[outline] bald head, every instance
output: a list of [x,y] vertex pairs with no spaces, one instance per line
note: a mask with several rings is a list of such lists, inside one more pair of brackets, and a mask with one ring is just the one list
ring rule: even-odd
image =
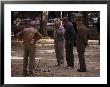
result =
[[56,28],[59,28],[61,24],[61,20],[59,19],[54,22],[56,23],[54,23]]

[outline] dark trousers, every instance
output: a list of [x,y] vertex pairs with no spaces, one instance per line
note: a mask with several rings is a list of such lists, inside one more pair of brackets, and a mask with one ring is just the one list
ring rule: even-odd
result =
[[74,41],[66,41],[65,46],[66,52],[66,56],[67,66],[71,66],[74,67],[74,56],[73,51]]
[[79,62],[81,71],[82,70],[86,70],[85,58],[84,57],[84,52],[78,52]]

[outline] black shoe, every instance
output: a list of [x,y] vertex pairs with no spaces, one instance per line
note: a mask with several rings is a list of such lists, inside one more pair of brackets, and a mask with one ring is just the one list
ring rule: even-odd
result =
[[23,74],[23,77],[28,77],[30,75],[28,74]]
[[64,68],[69,69],[74,69],[74,66],[70,66],[68,65]]
[[81,72],[87,72],[86,68],[85,70],[79,69],[76,71]]
[[40,68],[39,66],[35,66],[34,70],[35,72],[36,73],[42,70]]

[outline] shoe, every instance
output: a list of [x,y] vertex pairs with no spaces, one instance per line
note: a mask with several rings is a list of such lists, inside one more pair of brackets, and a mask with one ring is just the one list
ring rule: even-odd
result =
[[86,68],[85,70],[78,69],[77,71],[80,72],[87,72]]
[[56,67],[60,67],[60,65],[58,64],[56,65],[54,66]]
[[28,77],[30,75],[28,74],[23,74],[23,77]]
[[23,71],[23,76],[26,77],[29,75],[27,72],[28,71],[24,72]]
[[33,77],[35,75],[31,73],[30,75],[29,73],[29,77]]
[[35,66],[34,71],[36,73],[42,70],[40,68],[39,66]]
[[68,66],[68,65],[64,68],[69,69],[74,69],[74,67],[72,66]]
[[68,67],[64,67],[67,69],[71,69],[71,67],[69,65]]
[[29,72],[29,77],[33,77],[35,73],[33,72]]

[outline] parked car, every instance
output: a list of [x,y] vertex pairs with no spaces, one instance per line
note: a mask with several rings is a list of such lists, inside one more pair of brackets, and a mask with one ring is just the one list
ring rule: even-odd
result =
[[54,24],[54,19],[49,19],[47,23],[47,26],[53,26]]

